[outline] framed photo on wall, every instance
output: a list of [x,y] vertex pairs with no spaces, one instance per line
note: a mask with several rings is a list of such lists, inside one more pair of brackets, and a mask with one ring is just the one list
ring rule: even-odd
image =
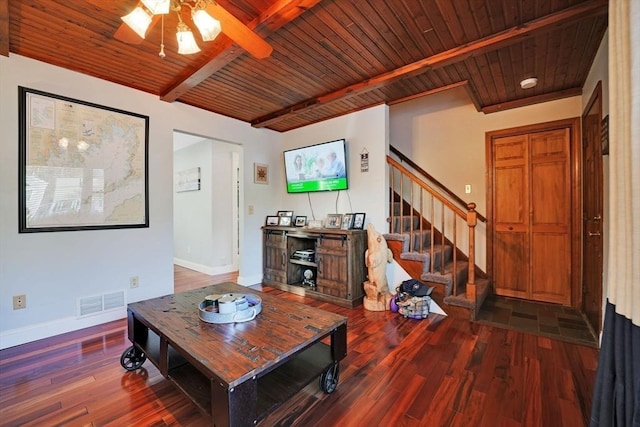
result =
[[254,183],[259,184],[268,184],[269,180],[268,179],[268,165],[259,163],[254,163]]
[[148,151],[149,117],[142,115],[19,86],[18,102],[19,128],[19,186],[18,197],[20,233],[130,228],[149,228],[148,173]]

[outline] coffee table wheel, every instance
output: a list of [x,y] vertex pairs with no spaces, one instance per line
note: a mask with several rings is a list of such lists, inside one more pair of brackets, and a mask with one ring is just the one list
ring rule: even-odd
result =
[[120,361],[121,365],[124,369],[128,371],[132,371],[136,370],[141,367],[146,360],[146,356],[141,350],[134,346],[131,346],[123,352]]
[[334,363],[331,367],[321,374],[320,379],[320,387],[325,393],[330,394],[336,390],[339,378],[339,363]]

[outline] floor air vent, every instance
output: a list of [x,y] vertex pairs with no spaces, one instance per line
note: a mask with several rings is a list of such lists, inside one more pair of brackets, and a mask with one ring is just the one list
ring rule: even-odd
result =
[[125,305],[125,291],[119,291],[117,292],[109,293],[101,295],[88,297],[83,297],[78,299],[78,317],[82,317],[96,314],[124,307]]

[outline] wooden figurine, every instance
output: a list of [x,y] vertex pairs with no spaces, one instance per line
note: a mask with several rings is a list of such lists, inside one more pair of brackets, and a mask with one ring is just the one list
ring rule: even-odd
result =
[[368,248],[365,253],[365,263],[368,269],[368,281],[365,281],[363,285],[366,296],[363,300],[363,305],[365,309],[372,311],[384,311],[390,309],[390,302],[392,295],[389,291],[386,275],[386,264],[393,260],[393,255],[382,235],[376,231],[373,225],[370,222],[367,227]]

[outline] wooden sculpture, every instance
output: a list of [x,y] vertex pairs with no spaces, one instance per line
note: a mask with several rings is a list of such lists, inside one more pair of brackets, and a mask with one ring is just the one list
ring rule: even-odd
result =
[[389,291],[386,273],[387,264],[393,260],[392,251],[388,248],[387,243],[383,236],[377,232],[372,224],[367,225],[368,248],[365,253],[365,262],[368,269],[368,281],[364,282],[364,290],[366,295],[363,301],[364,308],[371,311],[382,311],[389,310],[389,306],[392,295]]

